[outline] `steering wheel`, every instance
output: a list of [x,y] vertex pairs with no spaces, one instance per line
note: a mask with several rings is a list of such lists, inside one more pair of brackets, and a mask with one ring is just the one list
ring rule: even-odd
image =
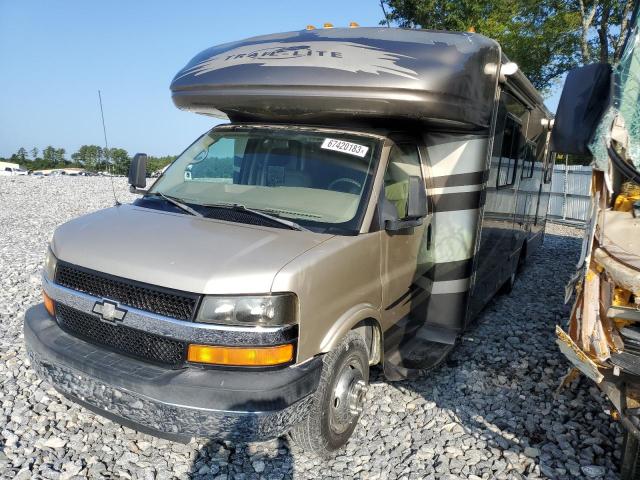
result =
[[358,192],[361,190],[362,186],[359,182],[351,178],[346,177],[342,177],[332,181],[328,186],[328,190],[339,191],[345,193],[352,193],[348,190],[353,190],[349,187],[347,191],[339,188],[335,188],[337,184],[343,183],[347,184],[352,187],[355,186]]

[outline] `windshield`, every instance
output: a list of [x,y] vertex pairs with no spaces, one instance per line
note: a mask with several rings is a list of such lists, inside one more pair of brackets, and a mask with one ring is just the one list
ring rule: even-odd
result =
[[195,207],[209,205],[238,205],[288,219],[318,232],[337,227],[353,231],[357,230],[364,211],[380,141],[369,136],[291,128],[284,129],[250,128],[215,129],[201,137],[172,164],[150,190],[150,194],[163,194]]

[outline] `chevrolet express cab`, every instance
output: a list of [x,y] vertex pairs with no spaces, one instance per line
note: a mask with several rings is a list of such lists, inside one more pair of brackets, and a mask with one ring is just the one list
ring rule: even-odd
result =
[[290,433],[294,440],[311,452],[327,456],[347,442],[366,404],[370,366],[380,365],[389,381],[415,377],[441,363],[474,317],[500,288],[510,289],[518,269],[543,240],[553,157],[548,149],[550,115],[534,88],[494,41],[477,34],[379,28],[339,28],[275,34],[217,46],[200,53],[177,74],[170,87],[178,108],[229,120],[198,137],[147,189],[144,154],[133,158],[129,179],[138,200],[77,218],[57,228],[48,250],[43,278],[44,302],[27,311],[23,331],[32,367],[65,396],[103,415],[140,430],[177,439],[200,437],[258,440]]

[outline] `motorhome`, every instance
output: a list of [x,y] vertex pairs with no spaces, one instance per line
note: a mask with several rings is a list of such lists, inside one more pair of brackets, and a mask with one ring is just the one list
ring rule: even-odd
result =
[[553,158],[548,149],[551,116],[537,91],[494,41],[478,34],[387,28],[332,28],[280,33],[215,46],[196,55],[171,82],[172,100],[180,109],[229,120],[200,136],[147,188],[145,154],[133,157],[129,179],[138,200],[77,218],[57,228],[48,249],[43,278],[44,302],[27,311],[23,330],[32,367],[67,397],[137,429],[177,439],[200,437],[263,439],[288,433],[306,450],[327,456],[347,442],[364,408],[371,366],[380,365],[389,381],[414,378],[441,363],[479,312],[500,289],[510,290],[518,271],[543,240]]

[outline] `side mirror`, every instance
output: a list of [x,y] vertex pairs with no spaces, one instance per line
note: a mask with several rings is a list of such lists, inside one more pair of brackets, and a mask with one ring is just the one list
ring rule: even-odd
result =
[[422,178],[417,176],[411,176],[408,178],[407,193],[407,206],[406,217],[399,219],[389,219],[385,220],[385,230],[389,232],[396,232],[416,227],[422,225],[423,219],[428,213],[428,208],[426,192]]
[[597,127],[610,102],[612,67],[608,64],[592,64],[571,70],[567,75],[557,110],[551,136],[551,148],[554,152],[583,155],[592,155],[588,147],[593,138]]
[[128,177],[128,181],[131,186],[135,189],[142,189],[146,187],[146,177],[147,155],[144,153],[136,153],[133,158],[130,165]]
[[422,218],[428,214],[427,198],[424,184],[422,178],[415,176],[410,176],[408,180],[408,190],[407,213],[407,218]]

